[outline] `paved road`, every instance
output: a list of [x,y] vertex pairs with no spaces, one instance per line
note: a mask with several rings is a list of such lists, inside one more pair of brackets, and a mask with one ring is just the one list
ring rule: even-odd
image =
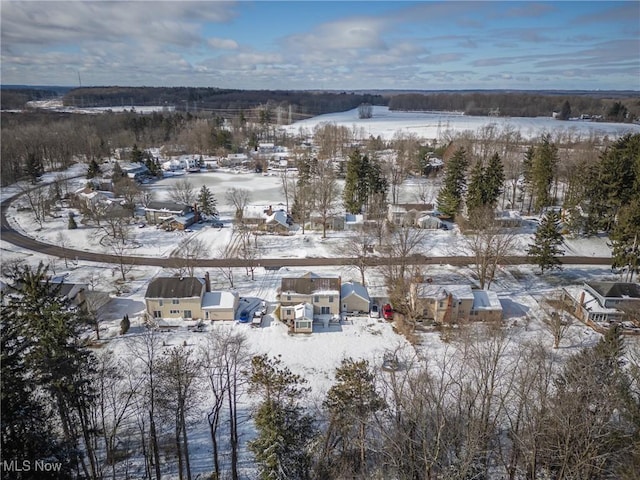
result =
[[[130,256],[122,257],[114,255],[75,250],[44,243],[22,234],[12,228],[7,219],[6,215],[11,203],[19,194],[3,201],[0,205],[0,238],[7,242],[23,248],[47,255],[63,258],[75,259],[93,262],[119,264],[123,262],[127,264],[146,266],[175,267],[175,259],[137,256]],[[344,257],[336,258],[328,258],[310,257],[312,258],[268,259],[264,258],[258,260],[259,266],[275,268],[286,266],[317,266],[348,265],[354,263],[353,259]],[[414,265],[427,264],[447,264],[459,266],[468,265],[474,263],[473,257],[460,256],[428,257],[420,255],[414,255],[409,262]],[[241,259],[231,259],[208,258],[195,260],[199,267],[242,267],[255,265],[255,261],[249,261]],[[562,264],[611,265],[611,258],[587,256],[567,256],[562,258]],[[526,256],[511,256],[504,259],[503,264],[513,265],[531,263]],[[373,257],[367,261],[372,266],[394,263],[393,259]]]

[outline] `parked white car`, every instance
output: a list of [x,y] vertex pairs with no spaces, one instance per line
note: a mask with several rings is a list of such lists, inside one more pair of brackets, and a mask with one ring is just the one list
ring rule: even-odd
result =
[[379,318],[380,316],[380,312],[379,308],[377,304],[372,304],[369,314],[370,317],[373,318]]

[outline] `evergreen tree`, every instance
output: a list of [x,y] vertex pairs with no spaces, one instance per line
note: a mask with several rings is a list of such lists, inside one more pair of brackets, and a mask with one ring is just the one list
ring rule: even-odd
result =
[[556,145],[551,142],[550,135],[547,134],[542,137],[542,143],[536,147],[532,163],[531,177],[534,197],[535,201],[534,207],[536,211],[540,211],[545,207],[551,205],[553,200],[551,196],[551,188],[555,175],[556,168],[558,161],[558,154]]
[[128,331],[130,327],[130,321],[128,315],[126,313],[120,323],[120,335],[125,335]]
[[87,179],[91,179],[97,177],[101,172],[101,171],[100,167],[95,159],[92,159],[89,164],[86,177]]
[[565,100],[563,103],[557,118],[561,120],[568,120],[570,117],[571,113],[571,109],[570,104],[568,100]]
[[473,215],[473,212],[484,205],[484,193],[485,171],[480,161],[478,161],[471,171],[469,183],[466,195],[466,205],[469,216]]
[[374,375],[367,361],[348,358],[342,361],[341,366],[336,369],[336,382],[329,390],[323,404],[329,413],[330,419],[328,443],[332,443],[339,449],[337,453],[338,457],[334,463],[330,456],[325,459],[331,464],[345,465],[346,459],[351,459],[351,468],[354,473],[366,474],[366,454],[368,449],[367,434],[367,428],[373,415],[386,406],[384,399],[378,392],[376,388]]
[[32,184],[35,184],[44,173],[44,167],[42,162],[42,158],[34,152],[28,152],[26,159],[25,172],[27,176],[30,180]]
[[75,215],[73,212],[69,212],[68,217],[68,229],[71,230],[79,228],[75,219]]
[[616,223],[610,235],[612,250],[612,267],[620,269],[626,269],[626,277],[627,281],[632,281],[635,274],[640,272],[640,195],[628,204],[622,207],[619,211]]
[[360,178],[362,167],[362,156],[356,148],[349,156],[346,167],[345,179],[345,183],[343,191],[343,202],[345,209],[348,213],[356,214],[361,212],[362,205],[360,195]]
[[125,173],[122,169],[119,163],[120,162],[115,162],[113,166],[112,173],[112,178],[114,182],[116,182],[121,178],[127,175]]
[[131,162],[136,163],[142,163],[144,160],[144,152],[139,149],[137,145],[138,144],[134,144],[132,148],[131,155],[130,154]]
[[[16,306],[13,301],[3,295],[0,301],[0,444],[3,462],[16,462],[21,467],[25,461],[34,466],[36,461],[47,459],[52,462],[59,462],[62,466],[60,472],[39,472],[23,473],[22,479],[56,479],[71,478],[72,474],[68,450],[63,441],[59,439],[54,430],[55,418],[46,398],[39,393],[39,386],[31,377],[31,366],[28,362],[27,352],[37,347],[35,344],[37,340],[24,335],[22,325],[14,321]],[[10,478],[10,473],[5,470],[6,478]]]
[[260,478],[266,480],[306,479],[310,477],[311,453],[310,445],[315,435],[315,430],[312,418],[304,412],[299,402],[309,389],[303,386],[306,382],[303,378],[292,373],[287,367],[283,367],[280,358],[270,358],[266,355],[253,357],[250,379],[250,392],[260,395],[262,402],[253,416],[258,436],[249,443],[249,449],[254,455],[259,466]]
[[81,331],[88,322],[84,311],[71,305],[70,300],[60,294],[60,284],[51,283],[46,267],[41,263],[35,271],[28,266],[14,266],[10,274],[15,291],[3,306],[2,319],[15,327],[17,333],[31,342],[30,347],[20,352],[28,369],[25,375],[37,390],[42,401],[51,406],[56,419],[55,423],[61,427],[61,441],[67,446],[69,459],[78,476],[87,471],[92,478],[96,478],[97,465],[90,411],[95,395],[92,383],[95,360],[80,338]]
[[483,201],[485,205],[495,206],[499,197],[502,194],[505,180],[504,167],[499,155],[495,153],[490,158],[486,168],[484,178]]
[[529,245],[527,252],[529,256],[533,259],[534,263],[540,267],[542,272],[550,269],[561,268],[561,263],[559,256],[564,255],[564,250],[560,248],[564,241],[561,231],[560,221],[560,217],[558,213],[554,211],[548,211],[542,218],[539,226],[535,234],[534,243]]
[[459,148],[448,162],[445,168],[445,174],[444,183],[438,194],[438,208],[445,216],[454,217],[460,210],[462,201],[462,197],[466,183],[465,177],[468,164],[465,148]]
[[209,216],[217,216],[218,212],[216,206],[216,200],[214,194],[210,191],[206,185],[203,185],[200,190],[197,201],[197,204],[200,211],[202,213]]

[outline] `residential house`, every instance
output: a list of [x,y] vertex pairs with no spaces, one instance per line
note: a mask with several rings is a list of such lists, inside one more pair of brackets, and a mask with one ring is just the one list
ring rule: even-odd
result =
[[229,291],[211,291],[209,274],[207,272],[203,278],[195,277],[159,277],[151,281],[145,294],[146,312],[153,318],[221,320],[234,320],[239,302],[238,293]]
[[251,205],[246,207],[243,212],[243,223],[246,225],[252,225],[261,230],[276,232],[289,232],[290,226],[293,222],[290,216],[284,209],[284,204],[278,204],[275,209],[272,205],[264,206]]
[[369,313],[371,301],[366,287],[357,282],[350,281],[348,282],[344,282],[341,286],[341,311],[344,313]]
[[430,320],[436,323],[455,323],[463,321],[499,321],[502,317],[502,306],[495,292],[484,290],[473,290],[470,285],[434,285],[430,283],[411,284],[411,301],[418,318]]
[[432,204],[410,203],[403,204],[389,204],[388,206],[387,217],[388,221],[396,225],[407,226],[413,226],[418,218],[423,217],[434,211],[434,207]]
[[136,162],[130,163],[121,163],[121,168],[124,173],[130,178],[136,180],[140,180],[145,177],[149,176],[149,171],[146,165],[142,163]]
[[575,315],[583,321],[606,324],[614,322],[621,322],[628,318],[630,313],[634,313],[631,318],[637,318],[640,314],[640,284],[624,282],[587,282],[581,287],[568,287],[563,289],[563,297],[565,301],[569,301],[573,306]]
[[192,224],[197,220],[197,216],[192,206],[171,202],[152,201],[144,208],[146,221],[150,224],[163,224],[170,227],[172,222],[175,222],[175,228],[180,228],[178,224],[183,225],[182,229]]
[[278,299],[281,305],[281,320],[288,322],[294,320],[294,314],[293,309],[285,308],[304,303],[310,303],[313,307],[313,313],[314,317],[323,316],[333,317],[339,315],[340,309],[340,300],[341,280],[340,276],[326,275],[320,275],[310,272],[304,272],[297,274],[291,274],[282,278]]
[[195,319],[200,319],[204,318],[202,307],[204,297],[207,290],[207,283],[204,278],[190,277],[158,277],[150,282],[145,295],[146,311],[152,318]]

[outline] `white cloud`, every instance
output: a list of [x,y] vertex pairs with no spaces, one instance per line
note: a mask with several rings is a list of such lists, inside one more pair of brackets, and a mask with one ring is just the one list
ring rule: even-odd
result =
[[238,44],[235,40],[229,39],[217,38],[213,37],[208,39],[208,45],[213,48],[225,50],[233,50],[238,49]]

